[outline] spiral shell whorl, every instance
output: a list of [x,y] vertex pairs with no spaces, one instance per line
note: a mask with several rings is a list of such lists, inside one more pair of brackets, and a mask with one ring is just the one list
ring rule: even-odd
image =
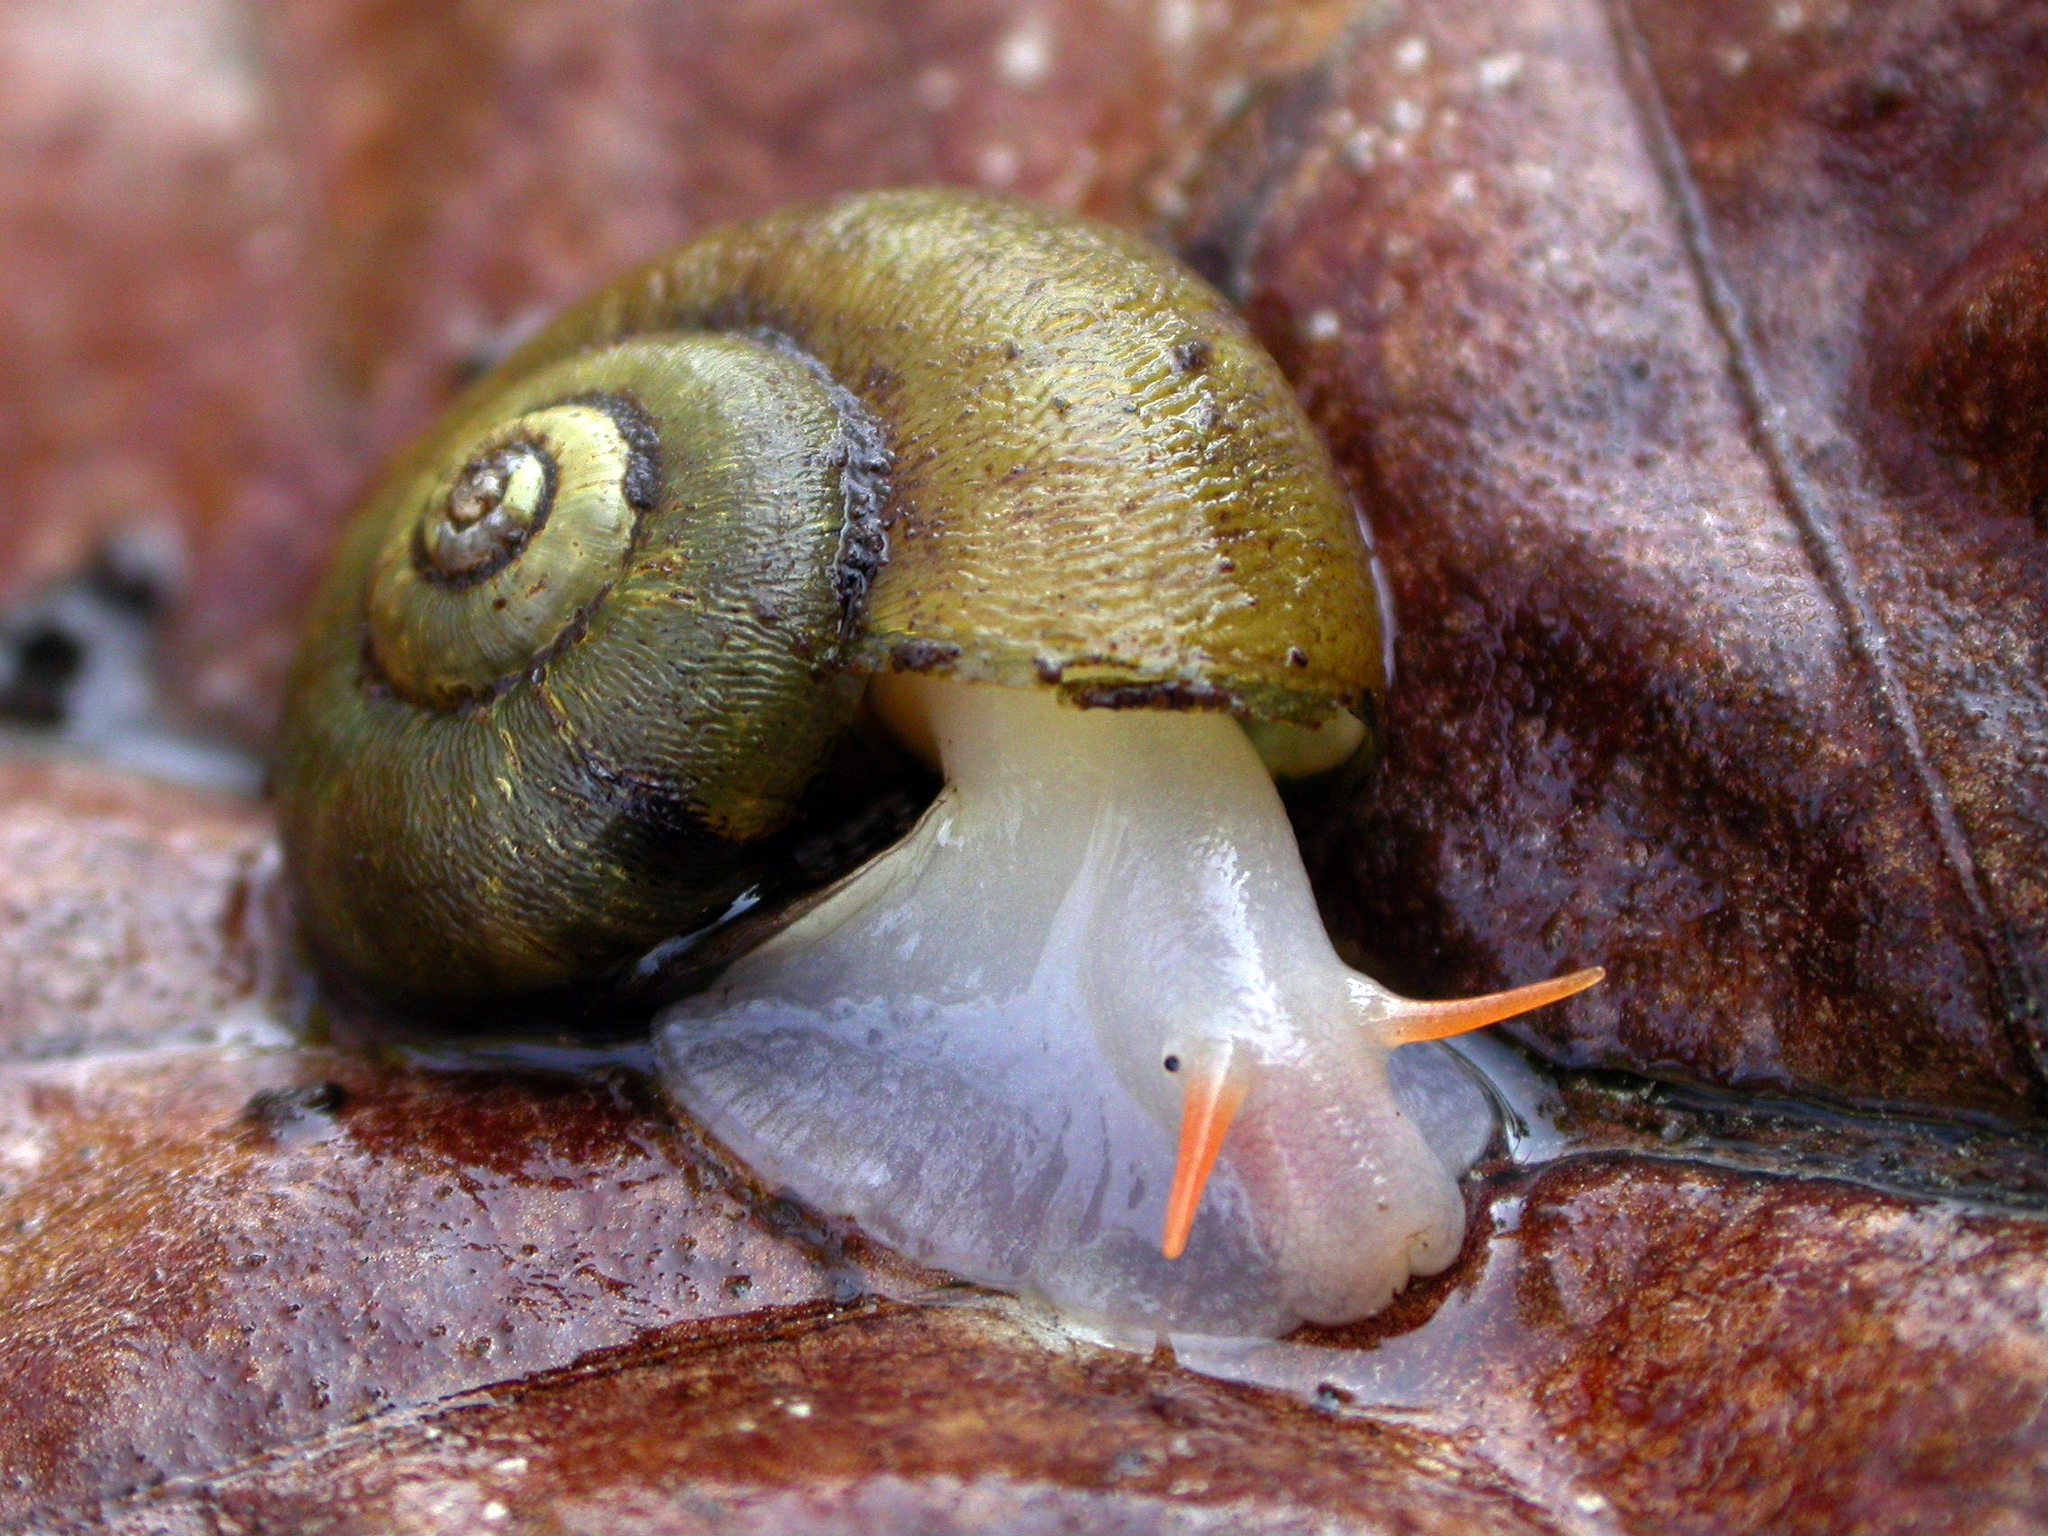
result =
[[620,573],[641,512],[652,502],[659,449],[643,411],[617,395],[527,411],[474,445],[464,463],[423,472],[416,517],[401,509],[391,522],[370,574],[369,643],[376,662],[396,689],[423,704],[446,708],[486,693],[545,653]]
[[[782,826],[857,707],[860,683],[839,661],[865,570],[848,509],[873,500],[874,432],[806,359],[747,336],[640,336],[485,384],[372,500],[344,543],[295,670],[277,772],[287,846],[313,929],[333,958],[399,997],[436,1004],[544,992],[625,962],[654,942],[713,917],[759,878],[746,849]],[[432,568],[429,541],[467,479],[513,443],[539,449],[553,469],[545,513],[496,567],[454,581]]]

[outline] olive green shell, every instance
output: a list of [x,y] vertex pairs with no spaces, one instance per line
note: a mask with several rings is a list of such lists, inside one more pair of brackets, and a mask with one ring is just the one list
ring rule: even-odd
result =
[[347,530],[315,604],[289,687],[276,776],[285,846],[311,937],[326,957],[388,999],[463,1013],[594,983],[660,942],[712,922],[761,880],[760,851],[792,820],[876,671],[911,669],[1017,686],[1053,686],[1083,705],[1230,708],[1247,720],[1313,725],[1379,692],[1381,643],[1366,550],[1348,498],[1280,373],[1221,299],[1161,252],[1123,233],[993,198],[921,190],[862,196],[721,231],[599,292],[466,392],[428,438],[391,468]]
[[507,365],[524,370],[583,348],[655,330],[764,330],[792,339],[884,425],[895,464],[887,508],[888,562],[874,585],[854,663],[872,670],[905,665],[1012,684],[1055,680],[1080,702],[1215,701],[1247,717],[1314,724],[1382,687],[1380,627],[1361,530],[1324,447],[1278,368],[1223,299],[1170,256],[1128,233],[1013,202],[949,191],[916,189],[797,208],[711,234],[570,310]]

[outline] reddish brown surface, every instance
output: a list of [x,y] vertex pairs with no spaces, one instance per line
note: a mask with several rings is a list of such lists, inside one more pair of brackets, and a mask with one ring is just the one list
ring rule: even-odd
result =
[[2042,1417],[2048,1395],[2048,1228],[2034,1220],[1975,1218],[1822,1182],[1756,1179],[1680,1162],[1600,1159],[1551,1167],[1494,1205],[1495,1236],[1483,1273],[1463,1272],[1464,1290],[1426,1328],[1387,1343],[1378,1368],[1483,1418],[1485,1439],[1503,1463],[1570,1467],[1576,1488],[1605,1498],[1623,1529],[1651,1531],[1862,1530],[1993,1529],[2048,1520]]
[[[1310,1398],[1325,1381],[1352,1395],[1335,1419],[1287,1395],[1219,1384],[970,1313],[772,1310],[828,1291],[816,1254],[757,1218],[627,1094],[513,1077],[382,1075],[316,1055],[14,1070],[4,1128],[15,1162],[1,1215],[34,1238],[6,1256],[0,1346],[9,1362],[6,1511],[111,1528],[463,1531],[494,1498],[521,1515],[511,1529],[767,1530],[807,1509],[823,1529],[877,1529],[913,1510],[935,1530],[998,1529],[1034,1513],[1137,1530],[1337,1528],[1450,1530],[1696,1530],[1914,1530],[1961,1500],[1968,1530],[2048,1517],[2041,1413],[2048,1396],[2048,1230],[2027,1219],[1970,1218],[1828,1184],[1758,1180],[1685,1164],[1598,1162],[1502,1183],[1482,1206],[1465,1264],[1366,1329],[1263,1351],[1250,1370]],[[337,1109],[288,1115],[250,1092],[311,1079],[344,1085]]]
[[553,1366],[668,1324],[830,1295],[822,1262],[758,1224],[747,1208],[691,1167],[670,1125],[631,1087],[383,1070],[317,1053],[244,1056],[199,1049],[102,1062],[19,1066],[0,1087],[8,1224],[23,1237],[0,1251],[0,1356],[9,1362],[7,1434],[0,1437],[0,1520],[39,1506],[128,1493],[167,1476],[219,1472],[254,1453],[394,1407]]
[[209,1516],[301,1531],[462,1530],[497,1502],[508,1529],[643,1532],[850,1530],[1308,1531],[1389,1529],[1491,1536],[1558,1530],[1494,1468],[1431,1433],[1378,1424],[1340,1424],[1306,1406],[1206,1380],[1142,1358],[1049,1341],[988,1313],[887,1308],[791,1315],[742,1329],[706,1329],[448,1405],[377,1444],[334,1442],[210,1486],[197,1499],[161,1501],[147,1518],[175,1518],[198,1506]]
[[0,758],[0,1026],[0,1061],[46,1058],[141,1043],[210,1040],[259,1008],[264,872],[276,860],[269,820],[251,809],[84,768]]
[[[715,1161],[624,1064],[567,1074],[496,1067],[441,1043],[438,1066],[376,1046],[299,1046],[253,1019],[238,1042],[207,1043],[186,1000],[278,966],[274,931],[252,923],[191,924],[204,892],[242,883],[265,822],[103,773],[16,767],[0,781],[0,824],[64,855],[34,867],[51,896],[35,910],[0,905],[0,948],[19,957],[0,977],[0,1360],[0,1525],[99,1531],[784,1531],[1721,1531],[2004,1530],[2048,1520],[2048,1223],[1714,1164],[1741,1146],[1587,1088],[1574,1089],[1571,1135],[1596,1152],[1480,1182],[1462,1260],[1370,1322],[1233,1357],[1188,1347],[1188,1360],[1241,1386],[1071,1339],[1023,1312],[841,1243]],[[133,1004],[124,1032],[39,1031],[41,971],[25,941],[67,890],[75,913],[47,968],[116,944],[160,991]],[[1942,1174],[1995,1191],[2009,1169],[1989,1142]],[[1883,1136],[1924,1164],[1907,1128],[1816,1127],[1811,1137]],[[877,1286],[923,1305],[858,1302]],[[1765,1165],[1791,1145],[1757,1138]]]
[[174,620],[179,692],[197,714],[261,736],[303,588],[351,487],[458,382],[556,303],[690,231],[798,196],[906,179],[988,184],[1164,229],[1242,300],[1303,385],[1380,530],[1403,634],[1388,773],[1325,849],[1320,876],[1344,929],[1419,991],[1484,986],[1598,958],[1609,986],[1524,1028],[1558,1056],[1725,1084],[2036,1117],[2045,1109],[2038,1037],[2048,919],[2041,497],[2038,143],[2048,97],[2040,18],[2020,0],[1884,8],[1584,0],[1438,4],[1409,23],[1340,6],[956,7],[869,0],[827,8],[621,0],[598,15],[541,0],[477,9],[307,0],[251,11],[230,0],[23,6],[0,18],[0,127],[19,149],[0,195],[0,412],[23,491],[0,536],[19,583],[61,565],[111,522],[172,518],[193,544],[192,593]]
[[[199,560],[194,614],[223,605],[268,616],[268,623],[236,631],[233,678],[194,673],[195,694],[206,707],[251,713],[221,691],[274,675],[287,647],[275,595],[249,590],[249,575],[296,592],[296,571],[317,556],[344,488],[349,404],[330,392],[315,339],[329,323],[294,159],[277,135],[270,78],[236,0],[19,0],[0,13],[0,414],[0,452],[9,466],[9,496],[0,520],[0,594],[11,596],[76,566],[105,535],[135,529],[179,531]],[[238,588],[213,587],[221,556],[232,549]]]
[[105,528],[140,519],[184,530],[194,595],[176,620],[178,690],[198,718],[252,740],[266,736],[297,613],[326,542],[356,486],[457,384],[562,302],[713,223],[849,187],[938,180],[1001,188],[1131,219],[1149,214],[1218,119],[1265,73],[1314,56],[1343,23],[1342,5],[1168,5],[1130,11],[1071,0],[1022,12],[997,0],[861,0],[825,7],[788,0],[614,0],[597,8],[540,0],[470,7],[368,0],[25,0],[0,15],[0,411],[0,441],[23,488],[0,527],[0,592],[19,590],[76,560]]
[[[1245,122],[1208,167],[1189,222],[1189,246],[1247,305],[1313,402],[1381,535],[1401,632],[1387,771],[1321,853],[1339,929],[1368,940],[1387,972],[1463,990],[1600,959],[1608,986],[1516,1028],[1560,1057],[1725,1084],[2038,1116],[2048,731],[2039,688],[2048,557],[2039,529],[1872,400],[1910,360],[1918,419],[2014,408],[2035,364],[2022,257],[1981,255],[2003,287],[2002,371],[1976,379],[1951,358],[1974,288],[1917,313],[1899,298],[1921,290],[2039,173],[2048,33],[2026,5],[1849,7],[1449,1],[1372,37]],[[2022,477],[2032,441],[1980,426],[1980,450]]]
[[0,18],[0,438],[14,471],[0,565],[15,590],[71,565],[107,528],[168,521],[193,552],[172,670],[191,711],[260,738],[300,593],[354,482],[538,313],[660,245],[791,197],[904,179],[994,184],[1165,231],[1244,303],[1326,427],[1381,536],[1402,635],[1386,773],[1360,802],[1305,807],[1339,936],[1419,992],[1483,986],[1600,959],[1610,983],[1523,1030],[1556,1057],[1717,1084],[1978,1112],[1974,1138],[1874,1121],[1848,1133],[1575,1088],[1571,1133],[1602,1153],[1484,1185],[1465,1258],[1372,1325],[1237,1363],[1287,1396],[1038,1335],[1006,1314],[831,1303],[875,1276],[708,1161],[631,1076],[436,1070],[373,1050],[212,1044],[256,1013],[277,970],[261,816],[70,769],[0,772],[0,1524],[115,1531],[2016,1530],[2048,1527],[2048,1239],[2040,1222],[1711,1164],[1738,1157],[2037,1201],[2044,1154],[1996,1128],[2039,1116],[2048,774],[2044,600],[2048,25],[2026,0],[1531,0],[1352,5],[765,3],[23,0]]
[[2040,159],[2048,38],[2023,0],[1859,8],[1670,0],[1449,0],[1407,20],[1371,7],[840,4],[429,6],[345,1],[33,4],[0,16],[0,127],[17,147],[0,213],[0,405],[23,492],[4,528],[25,581],[71,557],[112,520],[172,518],[193,544],[191,596],[174,618],[177,686],[190,710],[260,738],[302,593],[350,488],[461,379],[564,298],[697,228],[796,197],[899,180],[993,185],[1165,230],[1245,303],[1316,409],[1381,534],[1402,637],[1388,772],[1317,844],[1338,927],[1417,991],[1480,987],[1600,959],[1610,984],[1522,1029],[1559,1057],[1729,1085],[2038,1118],[2048,823],[2041,499]]

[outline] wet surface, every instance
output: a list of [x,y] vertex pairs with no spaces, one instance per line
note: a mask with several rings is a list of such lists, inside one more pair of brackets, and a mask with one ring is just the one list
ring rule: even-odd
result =
[[1981,1521],[2040,1519],[2045,1486],[2035,1425],[2048,1389],[2048,1347],[2041,1282],[2048,1265],[2048,1222],[1964,1215],[1831,1181],[1758,1177],[1677,1161],[1582,1156],[1489,1186],[1474,1218],[1470,1252],[1451,1286],[1419,1288],[1385,1317],[1345,1331],[1298,1333],[1292,1350],[1186,1355],[1195,1366],[1320,1394],[1345,1413],[1404,1409],[1403,1423],[1442,1427],[1566,1505],[1630,1530],[1755,1529],[1809,1521],[1814,1529],[1924,1528],[1963,1502]]
[[551,1367],[675,1323],[827,1298],[846,1286],[830,1260],[773,1229],[696,1160],[637,1083],[402,1071],[321,1052],[224,1052],[193,1048],[15,1068],[0,1086],[0,1145],[5,1147],[0,1353],[10,1362],[10,1435],[0,1441],[0,1507],[13,1520],[42,1505],[130,1493],[163,1478],[219,1471],[263,1450],[400,1405]]
[[268,817],[238,802],[178,790],[64,760],[0,755],[0,1062],[223,1038],[247,1029],[275,1034],[261,1010],[270,939],[265,908],[277,860]]
[[[1334,928],[1366,944],[1373,967],[1430,995],[1478,990],[1598,959],[1608,984],[1513,1029],[1556,1059],[1726,1088],[2037,1119],[2046,1103],[2039,1062],[2043,596],[2048,580],[2040,529],[1951,453],[1966,439],[2008,488],[2033,450],[1979,426],[2030,374],[2028,219],[2040,170],[2041,18],[2026,5],[1837,7],[1529,0],[1393,10],[1240,121],[1199,175],[1182,240],[1245,307],[1302,388],[1375,525],[1400,625],[1385,772],[1362,796],[1303,810],[1305,824],[1339,829],[1312,841]],[[1868,405],[1910,375],[1921,427]],[[1974,324],[1997,350],[1981,378],[1952,360]],[[1990,245],[1947,290],[1937,278],[1975,239]],[[2001,126],[1985,136],[1960,126],[1987,110]]]
[[1181,1340],[1181,1366],[1080,1339],[1017,1307],[902,1268],[749,1185],[649,1092],[634,1052],[394,1041],[309,1020],[271,899],[268,820],[249,808],[43,757],[0,764],[0,1525],[83,1531],[1990,1531],[2048,1527],[2043,1114],[2042,379],[2043,20],[2023,0],[1885,5],[1613,0],[1306,6],[713,5],[497,6],[39,0],[0,18],[0,419],[15,491],[0,530],[11,623],[2,713],[49,717],[93,663],[49,605],[128,537],[171,550],[168,727],[199,716],[260,742],[303,592],[353,484],[547,309],[712,221],[837,188],[919,179],[1002,187],[1166,232],[1241,302],[1303,391],[1374,523],[1399,622],[1386,773],[1297,804],[1334,932],[1369,969],[1422,996],[1472,991],[1600,961],[1608,983],[1477,1056],[1514,1119],[1474,1182],[1463,1257],[1368,1324],[1252,1352]]
[[1458,1049],[1484,1076],[1502,1119],[1505,1155],[1515,1164],[1531,1168],[1574,1153],[1625,1152],[1734,1170],[1800,1174],[1847,1181],[1898,1196],[1948,1200],[1958,1209],[2048,1213],[2048,1136],[1961,1120],[1846,1112],[1835,1107],[1785,1098],[1745,1097],[1663,1083],[1626,1073],[1562,1071],[1536,1061],[1495,1034],[1460,1041]]
[[355,485],[462,380],[591,283],[718,220],[839,188],[926,179],[1008,189],[1161,231],[1239,300],[1304,393],[1377,528],[1400,630],[1387,771],[1371,791],[1305,809],[1327,908],[1380,974],[1425,996],[1472,992],[1599,959],[1605,988],[1520,1030],[1555,1059],[1715,1087],[2038,1120],[2043,1114],[2043,564],[2032,393],[2039,377],[2041,22],[2022,2],[1885,7],[1581,0],[1430,6],[940,8],[867,0],[794,24],[779,5],[620,4],[595,28],[547,0],[458,15],[441,6],[27,5],[0,26],[0,127],[19,148],[0,250],[0,384],[24,495],[0,534],[17,597],[139,529],[185,555],[170,622],[174,707],[262,740],[304,590]]
[[[555,1531],[1016,1530],[1171,1531],[1381,1529],[1397,1501],[1402,1530],[1515,1534],[1557,1530],[1485,1458],[1402,1426],[1338,1421],[1307,1406],[1195,1376],[1164,1362],[1047,1336],[995,1310],[880,1307],[793,1313],[740,1330],[711,1328],[449,1403],[372,1444],[344,1436],[152,1507],[147,1517],[175,1529],[220,1529],[234,1521],[304,1530],[461,1530],[499,1504],[506,1528]],[[105,1528],[141,1529],[141,1515]]]
[[[1461,1259],[1366,1323],[1254,1348],[1183,1338],[1171,1355],[1108,1347],[1027,1306],[914,1270],[757,1189],[662,1103],[645,1077],[646,1047],[402,1035],[334,1020],[315,1044],[256,1005],[229,1039],[198,1037],[166,1009],[160,1040],[129,1034],[20,1041],[0,1072],[0,1411],[0,1523],[104,1531],[1030,1530],[1818,1531],[2023,1528],[2048,1518],[2048,1230],[2032,1143],[1975,1128],[1697,1099],[1620,1078],[1556,1078],[1500,1041],[1470,1047],[1502,1096],[1510,1127],[1466,1190],[1471,1219]],[[10,814],[41,817],[86,850],[159,837],[157,887],[195,893],[214,866],[160,826],[182,797],[103,773],[13,769]],[[1942,1162],[1944,1199],[1845,1181],[1860,1155],[1877,1169]],[[124,930],[142,954],[193,946],[167,919],[103,910],[80,928]],[[213,929],[213,961],[247,967],[246,940]],[[245,811],[227,825],[260,842],[263,819]],[[23,994],[20,971],[0,991],[0,1020]]]

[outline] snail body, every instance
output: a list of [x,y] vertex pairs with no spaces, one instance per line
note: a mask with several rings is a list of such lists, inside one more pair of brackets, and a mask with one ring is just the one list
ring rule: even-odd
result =
[[[878,717],[948,781],[915,830],[660,1023],[659,1050],[670,1092],[769,1178],[924,1257],[1110,1321],[1244,1333],[1359,1315],[1454,1254],[1463,1218],[1455,1184],[1486,1111],[1468,1100],[1430,1144],[1416,1126],[1459,1098],[1389,1076],[1394,1045],[1564,995],[1557,984],[1470,1004],[1408,1004],[1341,965],[1322,932],[1263,760],[1326,768],[1360,750],[1385,678],[1368,555],[1348,498],[1280,373],[1224,302],[1162,254],[1122,234],[985,197],[913,191],[856,198],[725,230],[596,294],[476,385],[372,493],[325,581],[291,682],[277,773],[285,845],[313,942],[337,969],[400,1005],[470,1014],[604,985],[646,952],[760,896],[784,839],[851,731]],[[992,1148],[930,1183],[936,1146]]]
[[[921,1260],[995,1286],[1034,1294],[1090,1322],[1239,1336],[1280,1334],[1303,1318],[1338,1321],[1377,1311],[1412,1274],[1436,1272],[1456,1256],[1465,1219],[1456,1180],[1486,1143],[1493,1123],[1484,1090],[1429,1045],[1394,1052],[1378,1008],[1388,996],[1339,962],[1321,926],[1273,780],[1235,721],[1213,712],[1066,710],[1044,693],[910,679],[944,757],[948,787],[910,835],[702,992],[665,1012],[656,1039],[672,1093],[758,1172]],[[1185,1096],[1207,1078],[1241,1099],[1228,1146],[1171,1261],[1161,1251]]]

